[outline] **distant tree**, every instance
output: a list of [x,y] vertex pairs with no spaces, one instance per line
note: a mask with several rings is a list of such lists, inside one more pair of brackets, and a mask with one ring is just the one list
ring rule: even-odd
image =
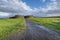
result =
[[12,17],[9,18],[20,18],[22,16],[16,15]]

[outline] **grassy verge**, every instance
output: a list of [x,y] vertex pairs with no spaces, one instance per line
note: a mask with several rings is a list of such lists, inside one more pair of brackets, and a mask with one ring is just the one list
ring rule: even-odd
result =
[[17,18],[15,19],[0,19],[0,40],[4,40],[4,38],[11,35],[16,32],[21,31],[25,31],[26,27],[25,29],[25,23],[24,18]]
[[60,18],[31,18],[29,19],[41,25],[43,25],[47,27],[55,30],[60,32]]

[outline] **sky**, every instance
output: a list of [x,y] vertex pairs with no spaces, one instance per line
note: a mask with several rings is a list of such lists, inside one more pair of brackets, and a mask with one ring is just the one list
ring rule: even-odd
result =
[[56,16],[60,16],[60,0],[0,0],[0,18],[9,17],[16,15],[32,15],[38,17],[36,16],[43,17]]

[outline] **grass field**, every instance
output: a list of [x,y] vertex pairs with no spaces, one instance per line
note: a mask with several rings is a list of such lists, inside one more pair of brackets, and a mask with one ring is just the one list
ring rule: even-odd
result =
[[31,18],[29,19],[41,25],[43,25],[47,27],[60,32],[60,18]]
[[0,19],[0,40],[4,40],[4,38],[11,35],[16,32],[20,31],[24,31],[25,29],[25,23],[24,18],[18,18],[14,19]]

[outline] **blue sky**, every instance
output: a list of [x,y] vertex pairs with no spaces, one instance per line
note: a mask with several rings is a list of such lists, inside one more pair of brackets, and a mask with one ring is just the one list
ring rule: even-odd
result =
[[0,0],[0,18],[3,17],[8,17],[16,15],[32,15],[42,17],[55,16],[60,16],[60,0]]
[[51,1],[49,0],[44,1],[42,0],[23,0],[21,1],[28,3],[26,4],[32,8],[43,7],[45,7],[51,3]]
[[41,3],[40,0],[22,0],[22,1],[28,3],[26,4],[32,8],[36,8],[39,7]]

